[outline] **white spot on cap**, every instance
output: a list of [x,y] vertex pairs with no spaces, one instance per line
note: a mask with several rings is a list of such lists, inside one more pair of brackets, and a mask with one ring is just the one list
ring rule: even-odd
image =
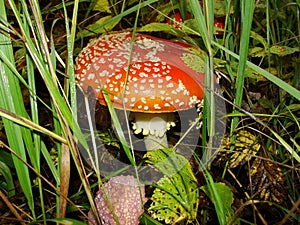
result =
[[87,79],[90,80],[94,80],[95,78],[95,74],[94,73],[90,73],[90,75],[89,73]]
[[100,66],[99,65],[94,63],[95,64],[92,64],[94,69],[96,70],[96,71],[100,69]]
[[106,60],[104,58],[100,58],[100,60],[98,62],[102,64],[106,63]]
[[139,75],[141,77],[149,77],[147,76],[149,75],[144,72],[140,72]]
[[168,88],[173,88],[174,87],[174,83],[172,82],[169,83],[165,86]]
[[141,100],[144,104],[148,103],[146,102],[146,98],[144,97],[142,97]]
[[155,103],[157,104],[154,104],[154,109],[157,109],[158,110],[162,108],[158,105],[160,104]]
[[151,71],[152,70],[148,67],[144,67],[144,71],[148,72],[149,74]]
[[169,81],[173,78],[170,76],[166,76],[166,80]]
[[100,77],[104,77],[109,75],[109,72],[106,70],[104,70],[99,73]]
[[131,65],[133,66],[131,67],[138,69],[142,68],[141,67],[141,64],[135,63]]
[[154,72],[156,72],[156,73],[160,71],[160,68],[156,67],[153,68]]
[[115,76],[115,79],[118,80],[122,78],[122,74],[119,74]]

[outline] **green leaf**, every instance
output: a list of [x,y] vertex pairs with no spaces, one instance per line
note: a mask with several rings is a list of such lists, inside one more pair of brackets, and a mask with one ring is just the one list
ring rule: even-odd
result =
[[[217,17],[226,16],[228,12],[227,13],[226,6],[226,1],[222,0],[215,0],[214,3],[214,13],[215,17]],[[232,13],[233,11],[233,7],[230,7],[230,8],[229,12]]]
[[175,28],[171,25],[164,23],[160,23],[155,22],[147,24],[146,25],[138,29],[139,32],[157,32],[162,31],[171,34],[175,35],[182,34],[184,33],[180,31],[181,30]]
[[257,33],[253,31],[250,31],[250,34],[251,38],[255,39],[256,40],[263,45],[264,49],[266,50],[268,46],[268,45],[264,37],[263,37]]
[[[223,210],[221,210],[225,213],[226,221],[227,222],[231,221],[231,218],[233,218],[234,212],[231,206],[234,200],[232,190],[231,192],[230,188],[223,183],[219,182],[221,183],[214,183],[214,186],[215,190],[218,194],[222,203]],[[215,205],[215,200],[209,189],[207,185],[203,186],[201,188],[206,194]],[[239,224],[239,222],[237,220],[236,223],[232,223],[235,224]]]
[[0,175],[3,176],[4,179],[6,183],[6,189],[8,193],[8,197],[14,196],[15,194],[15,189],[12,176],[9,168],[4,162],[0,161]]
[[275,45],[270,48],[270,53],[275,54],[282,57],[283,56],[284,56],[295,53],[295,52],[299,52],[299,47],[295,48],[287,47],[289,46],[283,46]]
[[167,224],[175,223],[183,220],[187,220],[187,222],[191,222],[196,218],[199,201],[197,181],[193,173],[190,165],[187,159],[173,151],[173,149],[164,149],[149,152],[145,154],[146,162],[164,174],[164,177],[159,180],[151,198],[152,202],[148,210],[151,214],[152,218],[162,221],[164,220]]
[[109,1],[107,0],[98,0],[93,4],[95,4],[93,8],[93,10],[103,12],[111,13]]
[[80,32],[80,36],[81,35],[85,37],[96,34],[99,34],[111,31],[120,21],[121,19],[116,20],[112,19],[112,16],[110,15],[102,17],[94,23],[89,25],[85,30]]
[[249,48],[249,55],[252,57],[264,57],[268,54],[267,53],[264,48],[260,47],[252,47],[254,48]]
[[[135,11],[158,1],[159,0],[148,0],[146,1],[139,3],[141,4],[136,4],[136,5],[110,18],[106,17],[108,18],[102,23],[95,23],[95,27],[93,27],[93,30],[102,30],[100,29],[110,24],[118,23],[123,17],[124,17],[130,14],[130,13],[134,13]],[[81,37],[85,37],[93,35],[95,35],[95,33],[81,31],[80,34]]]
[[141,217],[139,219],[141,224],[144,225],[162,225],[161,223],[153,219],[148,215],[145,213],[143,213]]
[[[184,53],[181,57],[185,64],[191,68],[195,71],[199,73],[205,73],[206,65],[207,67],[205,60],[198,55],[196,54]],[[201,54],[203,54],[202,52]]]

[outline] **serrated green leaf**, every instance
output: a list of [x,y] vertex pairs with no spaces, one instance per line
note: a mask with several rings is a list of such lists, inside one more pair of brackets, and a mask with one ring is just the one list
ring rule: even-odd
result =
[[149,152],[145,154],[146,162],[154,167],[164,174],[164,177],[159,180],[151,198],[152,202],[148,210],[151,214],[152,218],[162,221],[168,224],[173,224],[183,220],[191,222],[196,218],[199,201],[197,181],[193,173],[190,165],[187,159],[180,155],[175,153],[173,149],[163,149]]
[[279,56],[284,56],[295,53],[295,52],[299,52],[299,48],[298,47],[296,48],[292,48],[287,46],[283,46],[275,45],[270,48],[270,52],[273,54],[275,54]]

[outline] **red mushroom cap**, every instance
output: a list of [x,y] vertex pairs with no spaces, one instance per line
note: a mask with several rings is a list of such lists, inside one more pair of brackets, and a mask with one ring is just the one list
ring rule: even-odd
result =
[[[98,97],[100,104],[106,105],[101,89],[105,89],[109,94],[111,100],[115,108],[123,109],[124,105],[127,110],[138,112],[161,113],[189,109],[193,107],[203,99],[204,91],[203,85],[204,81],[204,74],[196,71],[186,64],[186,56],[195,54],[190,50],[191,46],[137,33],[134,38],[134,44],[131,52],[132,33],[118,33],[103,36],[89,44],[79,55],[76,59],[75,73],[80,86],[85,90],[90,86],[92,87]],[[129,70],[127,74],[129,60],[130,62]]]

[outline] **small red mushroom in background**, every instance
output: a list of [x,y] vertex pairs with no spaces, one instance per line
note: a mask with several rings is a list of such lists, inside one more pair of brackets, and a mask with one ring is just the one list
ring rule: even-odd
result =
[[[107,195],[107,197],[102,189],[99,190],[94,200],[96,205],[97,210],[102,223],[102,224],[107,225],[116,225],[117,223],[111,210],[110,203],[112,207],[120,225],[139,225],[139,218],[144,211],[143,205],[147,200],[145,197],[145,189],[144,185],[139,185],[136,178],[132,176],[124,176],[122,175],[111,178],[108,182],[104,184],[104,188]],[[92,211],[89,211],[88,215],[89,221],[88,225],[98,225],[97,221]]]
[[[182,16],[180,12],[180,10],[176,9],[169,14],[167,20],[166,18],[166,22],[174,27],[180,29],[182,26],[183,21],[184,23]],[[214,22],[214,28],[215,26],[214,34],[218,35],[222,35],[224,33],[225,23],[225,17],[223,16],[221,17],[215,17]],[[187,12],[187,19],[191,19],[191,13],[189,12]],[[204,4],[201,2],[202,3],[201,6]]]
[[[176,28],[180,28],[179,29],[183,26],[181,24],[184,22],[181,14],[179,9],[176,9],[174,10],[170,13],[169,14],[166,20],[167,22],[167,24],[169,24]],[[187,15],[187,19],[190,19],[191,15],[188,11]]]
[[214,19],[214,26],[216,29],[214,31],[215,34],[218,35],[222,35],[224,33],[225,23],[225,17],[218,17]]
[[100,104],[106,105],[102,90],[106,90],[115,109],[128,110],[133,114],[134,120],[133,128],[135,133],[143,133],[146,150],[151,150],[168,147],[166,132],[170,127],[175,126],[175,122],[173,113],[177,111],[190,109],[201,103],[204,97],[204,74],[196,71],[186,64],[184,57],[194,54],[191,50],[191,46],[183,43],[173,42],[143,34],[136,33],[134,37],[134,43],[132,43],[132,34],[128,32],[105,35],[93,41],[85,47],[76,59],[75,72],[79,85],[83,90],[87,90],[89,86],[93,88]]

